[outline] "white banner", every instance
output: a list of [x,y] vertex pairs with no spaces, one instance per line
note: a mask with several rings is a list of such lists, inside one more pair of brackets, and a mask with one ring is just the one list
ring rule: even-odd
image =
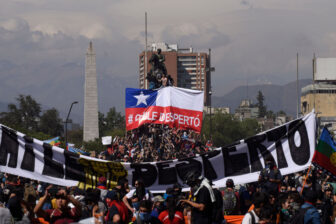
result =
[[149,189],[153,192],[162,192],[177,182],[183,184],[183,178],[187,172],[193,169],[199,170],[218,187],[224,187],[227,178],[232,178],[236,184],[242,184],[257,181],[260,171],[264,168],[266,159],[273,159],[281,171],[282,175],[293,173],[306,169],[311,163],[315,148],[315,113],[310,113],[304,117],[238,142],[229,146],[221,148],[207,154],[190,158],[170,161],[134,164],[108,161],[101,160],[86,156],[76,154],[48,144],[36,139],[32,139],[0,124],[0,171],[59,185],[68,186],[78,186],[82,188],[95,187],[100,176],[106,176],[108,188],[114,187],[119,178],[126,177],[132,185],[137,178],[142,178]]

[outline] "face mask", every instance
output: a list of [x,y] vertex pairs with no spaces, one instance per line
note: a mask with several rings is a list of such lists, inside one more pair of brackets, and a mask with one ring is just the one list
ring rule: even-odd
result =
[[159,204],[161,205],[157,206],[157,208],[159,211],[163,211],[164,209],[164,205],[163,204]]
[[152,216],[148,213],[144,213],[142,212],[138,214],[140,215],[139,216],[142,221],[149,221],[151,217]]

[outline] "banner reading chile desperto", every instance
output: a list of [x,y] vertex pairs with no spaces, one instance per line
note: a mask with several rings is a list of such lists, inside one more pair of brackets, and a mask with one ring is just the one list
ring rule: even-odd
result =
[[174,87],[165,87],[157,90],[152,90],[128,88],[126,90],[126,107],[125,111],[126,117],[126,129],[131,130],[137,128],[143,124],[147,123],[164,124],[181,129],[190,129],[200,133],[202,126],[204,95],[202,91],[193,90]]

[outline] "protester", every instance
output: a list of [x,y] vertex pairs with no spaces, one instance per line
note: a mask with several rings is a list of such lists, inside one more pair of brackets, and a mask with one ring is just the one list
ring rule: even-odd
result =
[[222,198],[223,203],[223,207],[224,215],[229,215],[234,214],[235,211],[237,214],[238,201],[239,201],[234,189],[234,183],[232,179],[228,179],[226,182],[226,187],[223,192],[223,200]]
[[[45,220],[56,224],[67,223],[71,223],[79,220],[79,219],[81,215],[82,206],[81,206],[80,202],[75,199],[70,195],[68,195],[67,191],[64,189],[60,189],[55,196],[56,200],[56,204],[57,208],[45,210],[42,209],[42,207],[47,198],[51,196],[48,192],[48,189],[45,189],[45,194],[41,199],[34,209],[34,213],[39,217],[45,218],[43,219]],[[69,205],[70,201],[74,206],[75,207],[71,208],[70,209]]]
[[158,218],[163,224],[184,224],[184,218],[182,212],[178,211],[177,206],[176,198],[172,196],[171,196],[166,199],[166,205],[167,209],[161,212]]
[[132,223],[137,224],[160,224],[161,222],[155,217],[151,215],[151,212],[152,204],[150,200],[141,200],[139,204],[139,213],[137,214],[135,222]]
[[164,201],[165,201],[161,195],[158,195],[153,198],[153,207],[151,215],[157,218],[158,218],[159,214],[165,209],[164,205]]
[[[135,189],[132,190],[125,195],[122,200],[130,211],[133,213],[137,212],[139,209],[140,202],[143,200],[149,200],[151,199],[151,195],[150,193],[145,187],[144,183],[142,179],[139,179],[135,181]],[[131,200],[132,204],[132,207],[129,203],[128,200]]]
[[184,199],[180,201],[189,204],[192,208],[191,215],[191,219],[193,224],[203,223],[207,223],[212,224],[212,214],[213,204],[215,201],[215,196],[208,180],[204,177],[202,177],[198,171],[193,170],[186,173],[185,180],[186,184],[190,186],[192,195],[192,200],[188,200]]
[[262,191],[266,193],[273,193],[273,195],[275,195],[279,192],[278,191],[281,181],[282,178],[280,170],[277,167],[273,159],[270,159],[266,161],[266,166],[261,172],[259,178],[259,182],[261,183]]
[[315,206],[314,206],[317,200],[317,194],[314,190],[306,189],[303,193],[305,201],[300,210],[303,211],[304,217],[304,224],[310,223],[315,224],[321,224],[320,215]]
[[105,200],[108,207],[108,211],[105,217],[105,221],[109,224],[109,223],[113,223],[128,224],[130,220],[130,216],[128,210],[128,209],[124,203],[120,200],[118,195],[117,192],[116,192],[112,190],[107,193],[106,198]]
[[258,223],[260,219],[261,215],[261,211],[263,208],[266,202],[266,196],[265,194],[261,192],[257,192],[253,197],[253,203],[254,207],[252,210],[245,214],[245,215],[242,221],[242,224],[251,224]]

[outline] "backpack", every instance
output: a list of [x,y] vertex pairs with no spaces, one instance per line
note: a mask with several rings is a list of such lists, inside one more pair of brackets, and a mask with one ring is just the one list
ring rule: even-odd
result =
[[223,203],[223,210],[225,215],[230,215],[234,210],[237,204],[237,199],[234,191],[230,191],[226,189],[224,190]]
[[300,208],[300,209],[297,214],[294,215],[290,221],[291,224],[304,224],[304,218],[306,211],[310,209],[312,207],[309,207],[305,208]]
[[252,223],[251,221],[252,224],[256,224],[255,218],[251,210],[250,212],[248,212],[250,215],[252,219]]

